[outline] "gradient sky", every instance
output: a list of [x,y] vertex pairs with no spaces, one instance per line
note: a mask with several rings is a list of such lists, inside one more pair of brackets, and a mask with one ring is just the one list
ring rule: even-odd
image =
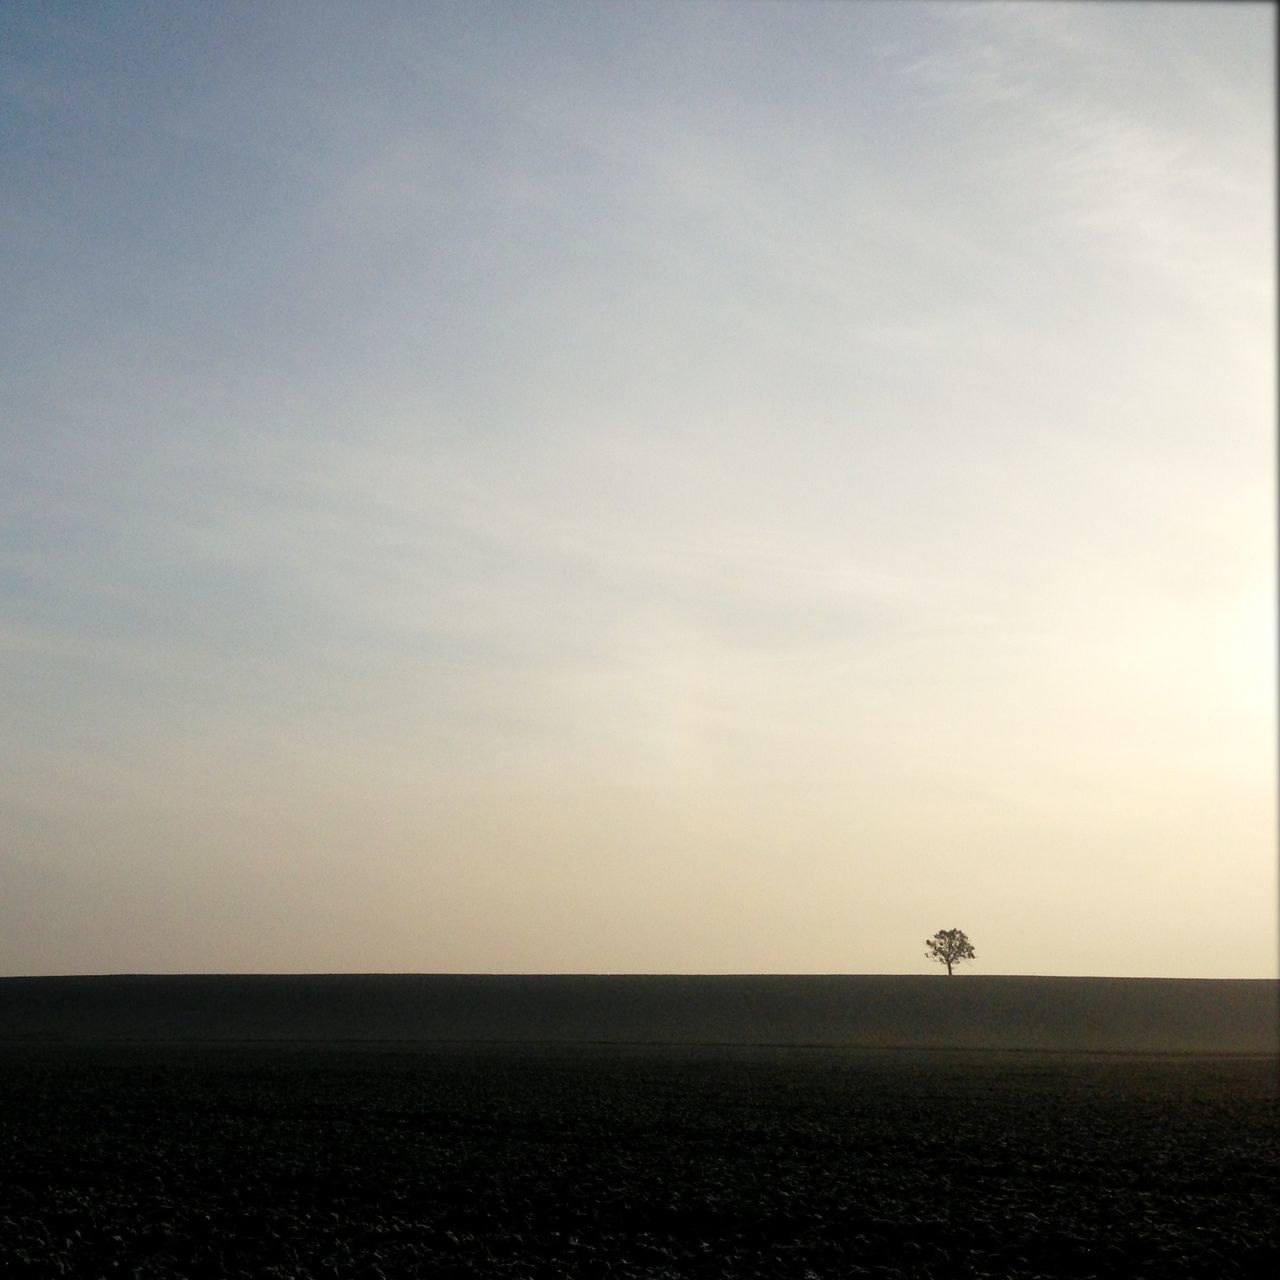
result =
[[150,971],[925,972],[924,937],[959,925],[978,947],[977,973],[1263,977],[1277,975],[1274,7],[1265,5],[891,3],[154,4],[6,2],[0,31],[0,974]]

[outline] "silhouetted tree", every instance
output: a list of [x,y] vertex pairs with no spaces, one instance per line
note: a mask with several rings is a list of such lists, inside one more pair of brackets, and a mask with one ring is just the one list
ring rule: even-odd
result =
[[952,974],[954,965],[976,958],[976,952],[963,931],[959,929],[939,930],[932,938],[926,940],[926,957],[946,966],[948,975]]

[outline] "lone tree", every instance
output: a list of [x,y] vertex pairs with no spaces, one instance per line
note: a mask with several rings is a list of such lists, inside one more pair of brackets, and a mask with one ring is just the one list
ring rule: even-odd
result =
[[959,929],[939,930],[932,938],[926,940],[926,958],[930,959],[946,966],[948,975],[952,974],[954,965],[976,958],[976,952],[963,931]]

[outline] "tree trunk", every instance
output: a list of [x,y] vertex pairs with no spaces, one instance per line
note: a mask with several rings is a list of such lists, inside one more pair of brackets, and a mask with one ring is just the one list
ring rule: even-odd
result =
[[948,976],[952,976],[952,963],[949,959],[946,962]]

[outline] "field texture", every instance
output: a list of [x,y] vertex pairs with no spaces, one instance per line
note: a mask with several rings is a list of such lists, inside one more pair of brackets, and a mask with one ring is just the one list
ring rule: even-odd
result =
[[1273,1275],[1280,1260],[1280,1092],[1275,1058],[1101,1056],[962,1052],[508,1046],[0,1045],[0,1276],[501,1277],[1228,1277]]

